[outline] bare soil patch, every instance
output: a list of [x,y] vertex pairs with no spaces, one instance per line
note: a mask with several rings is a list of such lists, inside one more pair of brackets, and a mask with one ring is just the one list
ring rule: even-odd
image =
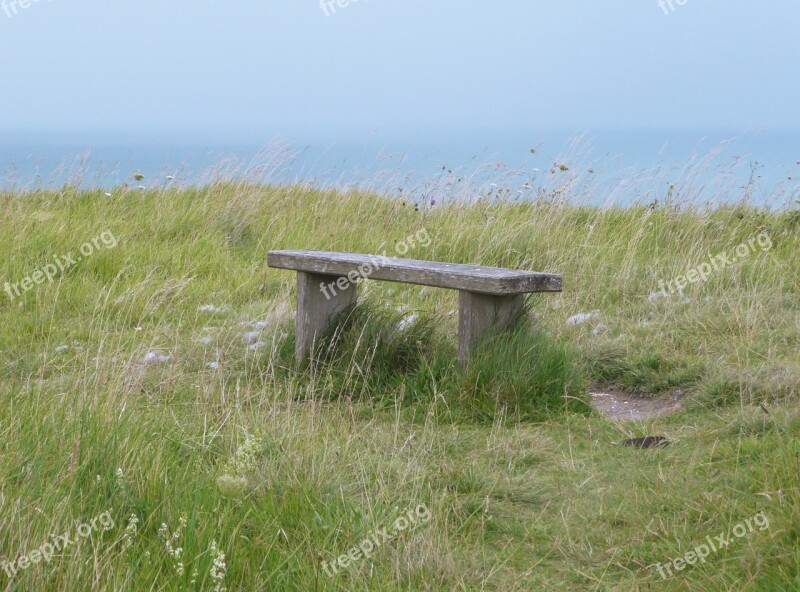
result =
[[606,389],[590,391],[592,405],[600,412],[611,419],[622,420],[645,420],[655,417],[667,415],[678,412],[682,407],[681,402],[684,396],[680,391],[666,397],[652,398],[647,398],[617,389]]

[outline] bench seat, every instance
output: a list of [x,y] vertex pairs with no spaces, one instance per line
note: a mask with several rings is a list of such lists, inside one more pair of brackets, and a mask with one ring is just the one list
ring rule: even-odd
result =
[[268,263],[270,267],[297,271],[298,293],[296,352],[298,360],[305,358],[313,348],[314,342],[336,316],[345,314],[357,303],[357,279],[383,280],[459,290],[460,294],[459,303],[459,362],[465,363],[470,351],[490,329],[512,327],[522,312],[525,293],[544,292],[561,292],[563,279],[560,275],[473,265],[435,262],[352,253],[290,250],[268,252]]
[[368,279],[407,283],[496,295],[542,292],[561,292],[563,279],[558,275],[465,264],[457,264],[349,253],[317,251],[273,251],[268,254],[268,265],[272,267],[312,273],[345,277],[352,272],[358,273],[361,266],[374,268]]

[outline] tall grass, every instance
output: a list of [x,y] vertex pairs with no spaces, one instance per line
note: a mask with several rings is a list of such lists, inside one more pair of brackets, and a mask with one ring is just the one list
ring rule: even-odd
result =
[[[63,189],[0,195],[0,278],[17,283],[56,255],[65,254],[108,229],[119,245],[98,251],[56,277],[12,299],[0,293],[0,560],[15,561],[60,534],[108,510],[116,525],[9,577],[0,570],[0,584],[9,590],[212,590],[219,582],[229,590],[642,590],[793,590],[799,585],[796,523],[800,501],[796,459],[800,324],[798,212],[733,205],[715,208],[649,206],[595,208],[548,198],[528,201],[478,199],[415,203],[368,193],[216,182],[204,188],[105,192]],[[320,344],[312,364],[296,367],[291,355],[294,277],[265,266],[268,249],[295,248],[380,252],[424,227],[433,241],[408,253],[408,257],[558,272],[566,278],[563,294],[533,295],[528,300],[530,325],[479,350],[464,370],[455,365],[456,295],[444,290],[375,282],[360,285],[364,306]],[[611,384],[650,396],[681,390],[689,395],[685,413],[640,424],[616,423],[586,412],[586,385]],[[763,510],[771,524],[666,582],[647,566],[664,561]],[[320,568],[418,502],[429,507],[432,520],[330,578]],[[766,229],[773,243],[670,298],[651,297],[659,285],[718,253],[727,253]],[[617,447],[623,438],[656,432],[667,436],[674,444],[656,452]],[[600,316],[584,324],[567,324],[568,317],[594,310]],[[181,536],[168,548],[161,526]],[[411,313],[417,322],[398,330]]]

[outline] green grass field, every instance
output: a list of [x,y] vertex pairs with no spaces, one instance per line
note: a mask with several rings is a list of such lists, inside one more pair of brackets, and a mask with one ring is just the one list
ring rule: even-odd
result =
[[[745,204],[706,210],[660,206],[603,209],[565,205],[556,201],[413,204],[366,194],[219,183],[202,189],[102,192],[70,189],[0,195],[0,289],[0,589],[12,591],[343,590],[595,590],[788,591],[800,589],[800,211],[768,212]],[[367,281],[359,286],[363,305],[319,346],[312,364],[293,363],[294,274],[266,267],[268,250],[296,248],[394,254],[395,244],[424,229],[432,239],[409,250],[407,257],[563,273],[564,293],[531,295],[527,302],[529,322],[513,334],[489,342],[463,370],[456,365],[456,292]],[[591,387],[612,387],[649,397],[685,393],[682,412],[642,422],[614,422],[590,410],[587,391]],[[668,298],[654,293],[714,258],[722,265]],[[667,448],[643,450],[619,445],[625,438],[661,434],[673,442]],[[587,323],[568,324],[570,316],[600,311]],[[676,563],[705,544],[702,560]],[[719,534],[730,544],[708,549]]]

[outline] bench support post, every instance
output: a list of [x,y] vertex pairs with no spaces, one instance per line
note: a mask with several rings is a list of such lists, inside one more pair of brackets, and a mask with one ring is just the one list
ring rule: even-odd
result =
[[524,295],[520,294],[496,296],[465,291],[459,291],[459,338],[458,349],[459,365],[465,365],[471,351],[482,339],[494,332],[511,328],[515,325],[521,314],[524,302]]
[[[327,275],[297,271],[296,343],[295,352],[297,361],[301,362],[311,354],[314,343],[336,317],[348,313],[357,303],[357,284],[346,277],[334,275]],[[340,285],[347,285],[343,290]]]

